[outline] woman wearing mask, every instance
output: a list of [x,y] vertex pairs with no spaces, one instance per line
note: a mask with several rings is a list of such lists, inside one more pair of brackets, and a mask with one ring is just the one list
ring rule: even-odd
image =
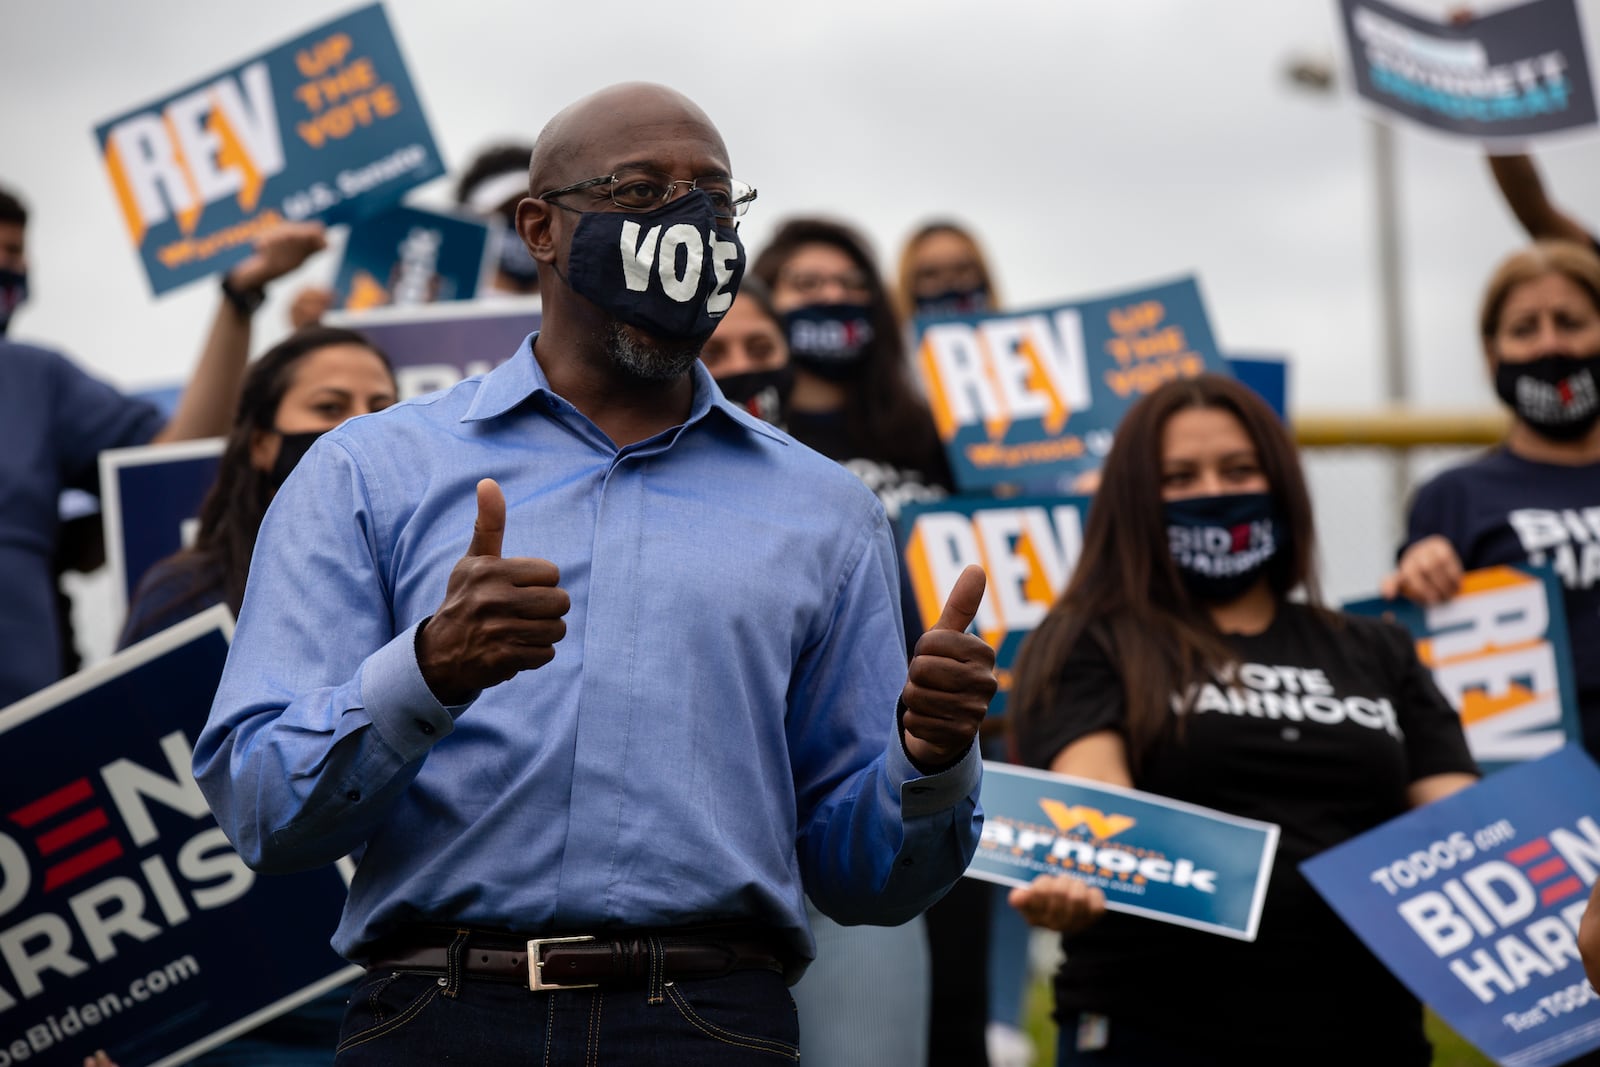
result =
[[[1294,447],[1270,409],[1248,389],[1225,377],[1206,375],[1163,385],[1131,408],[1120,425],[1088,523],[1080,565],[1062,596],[1019,654],[1011,725],[1024,763],[1279,824],[1282,830],[1256,941],[1242,942],[1126,914],[1104,914],[1104,894],[1070,878],[1048,879],[1011,897],[1025,916],[1065,932],[1066,960],[1056,979],[1061,1065],[1428,1064],[1420,1005],[1322,902],[1297,869],[1300,862],[1395,816],[1472,784],[1476,774],[1456,714],[1438,692],[1406,633],[1390,623],[1341,615],[1321,607],[1313,569],[1315,545],[1310,502]],[[1240,705],[1278,709],[1278,714],[1237,714]],[[1299,710],[1315,696],[1315,718]]]
[[907,320],[919,316],[969,314],[997,310],[1001,303],[987,260],[975,237],[965,228],[951,221],[937,220],[926,223],[913,232],[902,250],[896,296],[901,313]]
[[[217,478],[202,506],[196,544],[152,566],[138,585],[118,647],[126,647],[221,602],[239,614],[256,536],[273,495],[318,436],[353,416],[383,409],[397,401],[395,378],[387,358],[356,332],[315,325],[298,331],[254,361],[245,377],[234,425],[225,446]],[[194,1060],[201,1067],[306,1067],[327,1064],[338,1039],[348,988],[340,987]]]
[[784,410],[794,383],[780,317],[773,306],[770,290],[757,277],[745,277],[733,302],[702,349],[700,357],[727,399],[770,423],[782,427]]
[[396,383],[388,359],[355,331],[318,326],[301,329],[258,358],[249,369],[242,387],[236,419],[223,453],[217,479],[202,505],[196,544],[154,565],[144,576],[133,598],[118,648],[145,638],[219,602],[239,612],[255,540],[271,497],[318,436],[355,415],[383,409],[397,401]]
[[[951,488],[950,472],[930,413],[913,383],[905,356],[902,328],[865,240],[849,227],[831,220],[804,218],[786,222],[752,263],[750,274],[767,284],[787,342],[794,380],[785,415],[785,428],[799,441],[848,467],[877,493],[892,523],[905,503],[943,498]],[[987,916],[986,886],[964,879],[926,914],[926,937],[921,920],[889,931],[837,927],[814,911],[811,916],[819,944],[818,963],[796,989],[807,1056],[825,1064],[923,1063],[922,1042],[911,1048],[904,1040],[876,1055],[866,1043],[876,1034],[878,1041],[920,1019],[929,1064],[983,1065],[986,1005],[983,983]],[[909,649],[923,629],[903,574],[902,595]],[[885,1012],[893,1010],[905,1026],[885,1027]]]
[[1553,241],[1537,243],[1505,259],[1491,278],[1479,314],[1480,337],[1497,394],[1514,417],[1506,441],[1480,458],[1442,473],[1417,491],[1409,513],[1407,540],[1396,571],[1385,579],[1382,592],[1432,604],[1449,598],[1457,592],[1463,570],[1508,563],[1550,563],[1561,578],[1577,686],[1584,747],[1600,756],[1600,527],[1593,519],[1600,504],[1600,258],[1581,244]]

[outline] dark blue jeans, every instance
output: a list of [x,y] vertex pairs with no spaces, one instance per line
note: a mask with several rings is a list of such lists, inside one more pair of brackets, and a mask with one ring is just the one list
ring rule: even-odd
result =
[[515,983],[427,972],[372,969],[353,989],[340,1036],[336,1067],[433,1067],[440,1064],[486,1065],[648,1065],[652,1067],[702,1067],[707,1064],[765,1067],[798,1061],[798,1018],[781,974],[749,969],[714,978],[658,979],[648,985],[535,992]]

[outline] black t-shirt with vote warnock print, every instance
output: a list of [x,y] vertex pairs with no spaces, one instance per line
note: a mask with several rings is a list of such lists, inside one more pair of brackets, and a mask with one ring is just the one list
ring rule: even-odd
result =
[[1431,535],[1442,535],[1452,544],[1466,569],[1516,563],[1549,564],[1561,581],[1585,749],[1600,759],[1600,463],[1575,466],[1542,463],[1519,457],[1500,447],[1474,461],[1443,472],[1417,490],[1408,519],[1407,545]]
[[[1125,914],[1111,913],[1082,933],[1065,939],[1066,960],[1056,982],[1059,1012],[1070,1026],[1081,1011],[1106,1015],[1111,1028],[1157,1027],[1161,1033],[1192,1035],[1196,1049],[1227,1049],[1268,1062],[1428,1064],[1419,1004],[1326,906],[1297,869],[1302,861],[1407,811],[1407,786],[1421,778],[1449,772],[1476,773],[1457,715],[1434,685],[1406,633],[1394,624],[1285,603],[1262,634],[1226,636],[1237,661],[1193,693],[1139,762],[1134,788],[1282,827],[1256,942],[1245,942]],[[1060,667],[1060,697],[1054,713],[1015,724],[1021,761],[1045,769],[1069,743],[1099,730],[1125,731],[1125,695],[1118,668],[1091,630]]]

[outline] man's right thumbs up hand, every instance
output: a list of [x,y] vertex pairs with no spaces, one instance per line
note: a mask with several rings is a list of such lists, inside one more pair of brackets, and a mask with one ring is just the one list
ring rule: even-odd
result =
[[559,569],[544,559],[501,557],[507,511],[503,491],[492,478],[477,482],[477,517],[468,550],[451,571],[443,604],[421,625],[416,644],[419,665],[426,684],[443,705],[456,705],[472,700],[479,691],[508,680],[520,671],[539,668],[554,659],[554,646],[566,633],[563,617],[570,608],[570,598],[559,586]]

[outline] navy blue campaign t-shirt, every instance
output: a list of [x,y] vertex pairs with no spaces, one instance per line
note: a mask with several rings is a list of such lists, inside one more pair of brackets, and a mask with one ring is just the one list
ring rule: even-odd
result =
[[58,534],[58,497],[65,487],[98,492],[98,454],[105,449],[145,444],[160,430],[165,419],[152,405],[128,398],[83,372],[56,351],[0,340],[0,708],[10,704],[59,679],[61,662],[51,562]]
[[1523,459],[1500,447],[1470,463],[1445,471],[1417,491],[1409,514],[1406,546],[1432,534],[1442,535],[1452,544],[1466,569],[1515,563],[1550,564],[1562,581],[1585,749],[1600,756],[1600,463],[1574,466],[1550,464]]

